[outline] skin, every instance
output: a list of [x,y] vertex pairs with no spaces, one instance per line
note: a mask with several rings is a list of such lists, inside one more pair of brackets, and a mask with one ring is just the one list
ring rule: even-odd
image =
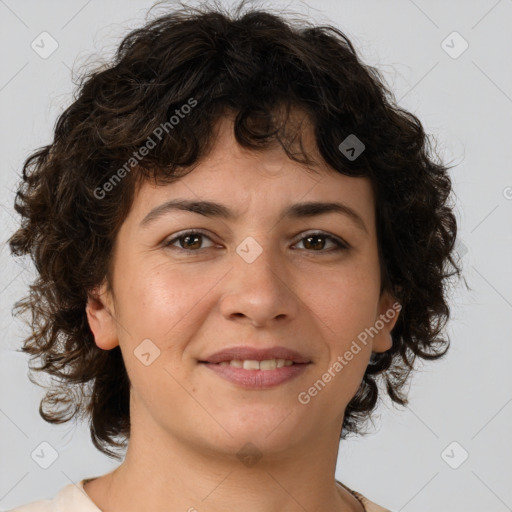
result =
[[[258,152],[243,149],[234,141],[231,118],[224,118],[218,125],[217,140],[210,154],[188,175],[169,185],[143,183],[116,238],[112,293],[104,283],[89,298],[86,311],[97,346],[106,351],[120,345],[131,384],[131,437],[124,462],[114,471],[89,482],[84,490],[102,511],[201,511],[290,512],[309,510],[363,511],[361,504],[350,493],[334,482],[341,427],[346,406],[360,385],[372,351],[381,353],[391,348],[391,332],[398,314],[361,348],[360,352],[306,405],[299,403],[297,394],[308,389],[349,348],[356,337],[388,311],[396,300],[387,293],[381,294],[373,193],[368,179],[346,177],[329,168],[318,155],[310,128],[302,134],[307,153],[316,155],[317,173],[308,172],[279,148]],[[313,362],[299,377],[267,390],[246,390],[225,380],[197,362],[220,349],[242,344],[258,347],[283,345],[308,355]],[[170,212],[143,229],[138,224],[152,208],[177,197],[218,201],[241,214],[236,222],[183,211]],[[279,220],[279,212],[290,204],[304,201],[341,201],[353,208],[362,218],[368,231],[361,230],[348,216],[332,213],[310,218]],[[134,349],[147,337],[160,349],[160,355],[147,367],[134,354]],[[208,234],[196,243],[173,242],[183,253],[164,246],[177,232],[195,228]],[[258,258],[250,264],[236,253],[236,248],[251,235],[263,249]],[[236,455],[248,441],[255,445],[263,457],[249,468]],[[307,244],[307,235],[319,231],[344,239],[351,249],[333,252],[334,244],[329,238]]]

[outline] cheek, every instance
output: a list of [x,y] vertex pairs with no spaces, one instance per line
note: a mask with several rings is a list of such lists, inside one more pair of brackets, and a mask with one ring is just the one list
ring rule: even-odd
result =
[[310,284],[306,281],[301,285],[304,291],[307,290],[307,305],[323,323],[326,331],[337,337],[340,343],[346,342],[350,338],[357,335],[360,331],[375,321],[379,297],[379,276],[371,267],[360,265],[342,269],[326,272],[321,280],[316,280],[316,285],[312,289]]
[[146,338],[152,339],[162,351],[167,350],[171,351],[180,349],[180,343],[185,343],[197,322],[198,315],[204,313],[204,305],[208,302],[207,297],[208,293],[222,277],[210,272],[201,272],[196,268],[193,273],[190,265],[190,271],[182,266],[165,264],[152,269],[148,269],[144,272],[132,272],[132,279],[124,281],[124,286],[121,290],[124,299],[121,313],[122,319],[131,335],[129,344],[136,345]]
[[318,327],[327,346],[328,356],[320,369],[322,381],[329,380],[330,392],[341,399],[347,401],[356,393],[368,364],[371,353],[371,339],[367,334],[367,329],[374,324],[378,308],[379,290],[380,285],[378,267],[376,272],[374,262],[354,265],[349,270],[329,273],[309,295],[308,307],[313,311],[315,317],[319,318]]
[[183,399],[183,390],[172,376],[179,380],[184,369],[181,363],[186,346],[197,328],[197,317],[204,309],[201,300],[212,285],[203,279],[189,279],[183,273],[179,274],[175,271],[166,270],[162,268],[132,273],[131,279],[125,280],[120,290],[123,295],[120,322],[122,327],[118,332],[125,365],[135,394],[149,407],[156,411],[161,406],[162,400],[171,397],[177,402]]

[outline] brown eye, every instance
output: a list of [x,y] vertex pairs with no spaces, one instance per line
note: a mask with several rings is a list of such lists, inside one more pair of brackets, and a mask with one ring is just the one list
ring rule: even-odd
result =
[[[174,249],[192,252],[196,252],[202,249],[201,247],[203,239],[207,239],[211,241],[211,239],[203,233],[198,231],[188,231],[180,234],[179,236],[175,237],[164,244],[165,247],[176,248]],[[178,242],[180,246],[175,246],[176,242]]]
[[[330,252],[342,250],[345,250],[349,248],[348,244],[343,242],[336,237],[319,232],[320,233],[312,233],[302,238],[298,243],[302,242],[306,250],[314,252]],[[326,244],[325,240],[329,240],[333,245],[334,243],[334,248],[328,250],[324,250]]]
[[[164,247],[186,253],[200,252],[204,249],[212,248],[213,244],[212,239],[202,232],[195,230],[189,230],[181,233],[164,243]],[[349,245],[336,237],[320,232],[311,233],[301,239],[298,243],[303,243],[304,249],[309,252],[328,253],[349,249]],[[206,247],[202,247],[202,243],[206,240],[212,242],[212,244]],[[325,249],[327,241],[331,243],[331,248]]]

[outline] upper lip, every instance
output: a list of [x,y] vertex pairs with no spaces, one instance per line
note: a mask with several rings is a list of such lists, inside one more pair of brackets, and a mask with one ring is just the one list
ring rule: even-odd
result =
[[254,348],[247,346],[235,346],[224,349],[209,356],[199,362],[219,363],[224,361],[239,360],[252,360],[261,361],[275,359],[281,359],[290,360],[295,363],[308,363],[312,361],[307,357],[294,350],[279,346],[267,348]]

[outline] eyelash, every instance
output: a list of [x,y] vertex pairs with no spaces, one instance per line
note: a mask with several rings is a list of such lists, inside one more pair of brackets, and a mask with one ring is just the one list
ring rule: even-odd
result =
[[[174,246],[172,244],[187,236],[200,235],[203,237],[208,239],[213,242],[207,234],[199,230],[190,230],[182,232],[165,242],[164,243],[164,247],[184,253],[188,253],[192,255],[192,253],[198,253],[210,248],[211,247],[200,249],[192,250]],[[347,250],[351,247],[340,239],[322,232],[311,232],[313,233],[308,233],[299,240],[299,243],[309,237],[313,237],[318,236],[331,241],[335,244],[335,248],[328,250],[319,250],[319,251],[304,249],[302,249],[309,252],[328,253],[338,252],[340,251]]]

